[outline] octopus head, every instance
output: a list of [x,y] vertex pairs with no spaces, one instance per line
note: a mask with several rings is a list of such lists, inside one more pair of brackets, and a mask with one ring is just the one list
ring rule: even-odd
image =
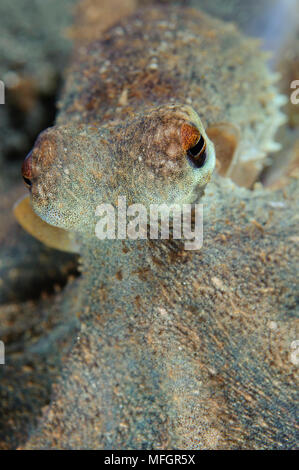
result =
[[175,204],[194,203],[198,201],[211,177],[215,164],[215,156],[214,147],[207,135],[199,117],[190,106],[171,105],[158,107],[140,115],[135,115],[124,123],[113,122],[101,128],[96,125],[68,126],[55,126],[46,130],[39,135],[33,148],[23,163],[22,173],[24,180],[30,191],[31,205],[35,213],[48,224],[75,232],[94,232],[95,218],[95,208],[102,203],[109,203],[116,206],[119,196],[125,196],[128,204],[139,203],[149,208],[150,204]]

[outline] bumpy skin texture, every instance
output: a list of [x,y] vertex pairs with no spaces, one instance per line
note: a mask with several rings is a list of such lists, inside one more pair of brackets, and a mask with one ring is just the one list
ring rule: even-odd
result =
[[[228,175],[240,185],[249,186],[256,178],[265,163],[265,155],[275,149],[274,135],[283,118],[279,110],[281,100],[272,85],[275,76],[266,69],[266,57],[257,49],[261,46],[257,41],[242,37],[231,23],[222,23],[194,9],[174,7],[166,9],[151,8],[144,14],[136,14],[135,18],[104,33],[103,41],[79,49],[68,79],[58,123],[65,123],[65,114],[73,122],[94,122],[119,121],[127,118],[129,113],[143,112],[146,106],[170,101],[188,103],[198,112],[205,127],[222,122],[227,122],[240,130],[241,137],[236,154]],[[93,37],[97,39],[97,31],[93,28]]]
[[[296,277],[297,223],[292,209],[298,198],[298,186],[291,186],[289,194],[240,191],[225,180],[216,180],[203,201],[205,205],[205,231],[204,246],[200,252],[186,252],[178,242],[163,242],[87,241],[82,254],[82,278],[78,287],[81,300],[73,309],[80,316],[81,328],[74,347],[67,360],[52,402],[39,427],[27,445],[29,449],[49,448],[160,449],[180,448],[184,449],[266,449],[295,449],[297,429],[295,419],[297,395],[296,366],[291,359],[291,342],[297,339],[295,281]],[[286,209],[273,211],[273,202],[284,202]],[[253,223],[256,218],[261,225]]]
[[193,124],[205,135],[196,110],[206,125],[229,120],[241,128],[244,141],[263,139],[269,114],[277,111],[275,103],[266,99],[274,92],[262,60],[254,44],[242,38],[234,29],[195,11],[175,7],[141,12],[105,34],[103,40],[79,51],[70,71],[56,126],[40,136],[31,156],[32,207],[45,221],[76,232],[82,259],[82,276],[77,282],[77,299],[71,298],[73,315],[80,317],[81,329],[65,362],[63,373],[55,389],[52,401],[25,448],[176,449],[294,448],[296,444],[294,357],[290,355],[292,341],[296,339],[294,314],[295,304],[293,279],[295,275],[296,219],[292,214],[296,187],[285,193],[285,212],[273,211],[273,200],[280,203],[283,195],[263,191],[251,193],[237,188],[227,180],[217,177],[205,197],[205,228],[204,249],[193,252],[184,251],[183,241],[147,240],[140,241],[112,240],[100,241],[94,236],[95,206],[103,202],[116,203],[117,195],[127,195],[127,203],[142,202],[148,207],[149,202],[196,201],[210,178],[213,165],[213,149],[208,140],[207,160],[201,169],[190,166],[177,135],[183,124]]

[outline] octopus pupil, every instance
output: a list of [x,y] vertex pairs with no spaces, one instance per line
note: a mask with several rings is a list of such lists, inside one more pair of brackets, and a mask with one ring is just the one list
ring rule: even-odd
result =
[[32,183],[29,179],[23,176],[23,179],[26,185],[30,187],[31,187]]
[[198,142],[186,152],[189,158],[192,163],[196,168],[200,168],[204,165],[206,158],[206,151],[205,153],[206,144],[203,137],[201,136]]

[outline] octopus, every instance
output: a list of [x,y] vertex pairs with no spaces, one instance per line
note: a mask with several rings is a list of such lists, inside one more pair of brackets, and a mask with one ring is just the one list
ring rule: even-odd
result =
[[[292,208],[299,188],[291,179],[284,192],[250,188],[258,178],[266,154],[278,148],[273,138],[284,118],[280,110],[283,99],[279,94],[256,40],[245,37],[231,24],[213,18],[195,9],[168,5],[140,9],[97,37],[77,44],[60,101],[55,125],[41,133],[23,164],[23,178],[31,193],[15,207],[15,215],[25,229],[51,247],[79,254],[81,276],[64,289],[59,305],[62,319],[76,319],[78,325],[63,353],[61,374],[53,386],[50,403],[43,409],[39,422],[19,446],[29,449],[275,449],[296,448],[295,404],[297,397],[295,341],[297,332],[295,318],[296,299],[293,278],[296,274],[296,220]],[[117,207],[119,195],[125,196],[128,204],[141,204],[147,209],[153,204],[204,204],[204,244],[201,250],[186,251],[183,239],[98,239],[95,234],[97,205],[105,203]]]

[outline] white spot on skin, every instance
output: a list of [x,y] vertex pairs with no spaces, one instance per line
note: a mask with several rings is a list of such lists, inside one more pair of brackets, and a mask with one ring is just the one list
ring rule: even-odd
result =
[[295,243],[299,243],[299,236],[291,236],[293,237],[290,237],[287,239]]
[[269,321],[268,325],[269,329],[273,330],[277,330],[278,326],[276,322],[274,321]]
[[158,64],[156,60],[152,60],[148,66],[149,69],[152,70],[157,70],[158,68]]
[[164,317],[169,317],[169,316],[166,309],[162,307],[158,307],[158,309],[157,309],[159,314]]
[[128,103],[128,89],[126,88],[124,88],[119,98],[119,105],[122,106],[126,106]]
[[164,307],[159,307],[158,306],[157,311],[163,319],[163,320],[168,321],[172,320],[171,319],[171,317],[168,312]]
[[211,280],[215,287],[220,290],[225,292],[226,288],[223,283],[219,278],[215,277],[214,276]]
[[299,364],[299,340],[294,340],[291,344],[291,350],[289,358],[291,363],[294,365],[298,366]]
[[120,27],[116,27],[114,30],[115,34],[119,35],[123,35],[124,33],[123,29]]
[[[110,64],[110,61],[108,60],[107,59],[99,70],[100,73],[102,73],[106,72]],[[108,82],[108,79],[107,80]]]
[[281,209],[286,207],[286,204],[284,202],[276,201],[271,201],[267,204],[269,204],[269,206],[275,209]]

